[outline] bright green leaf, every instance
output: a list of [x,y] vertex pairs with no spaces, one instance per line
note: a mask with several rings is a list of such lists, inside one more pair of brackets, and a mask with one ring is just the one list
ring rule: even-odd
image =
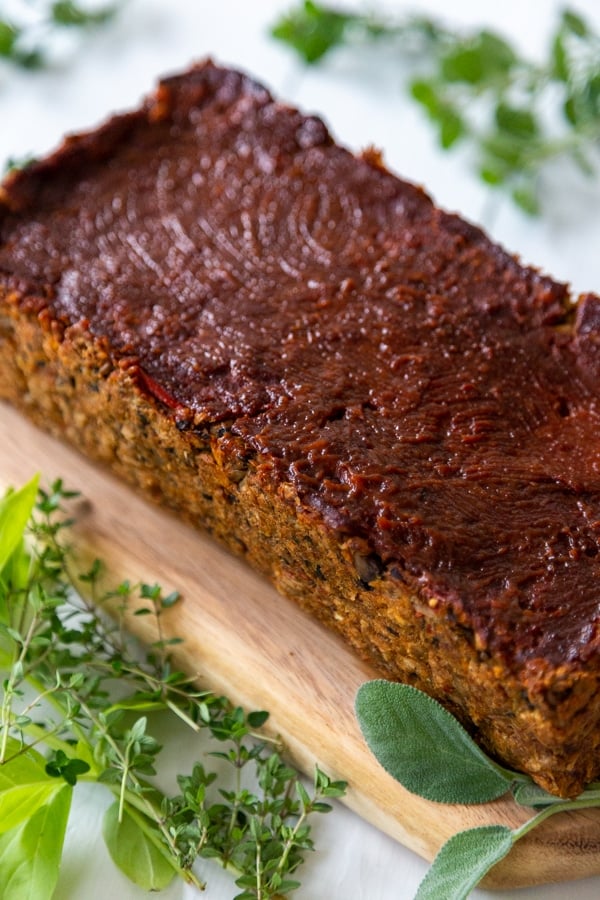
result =
[[513,837],[510,829],[500,824],[475,828],[458,833],[448,840],[442,847],[418,889],[414,900],[464,900],[492,867],[509,853],[513,844]]
[[25,589],[29,583],[31,567],[31,555],[23,539],[18,543],[5,565],[2,576],[6,584],[9,585],[13,593],[17,594]]
[[49,782],[44,769],[46,759],[32,747],[23,752],[23,745],[17,739],[9,737],[6,748],[6,762],[0,765],[0,792],[24,783]]
[[46,803],[57,791],[57,783],[48,779],[44,782],[38,782],[30,784],[20,784],[0,792],[0,835],[19,825],[24,819],[28,819],[35,811]]
[[23,538],[24,532],[33,510],[37,495],[39,478],[36,474],[27,484],[18,490],[8,492],[0,502],[0,573],[4,568],[7,562]]
[[434,82],[423,79],[414,79],[410,85],[410,90],[411,96],[425,108],[432,119],[437,117],[441,102],[438,91],[438,87]]
[[[148,891],[162,890],[171,882],[175,873],[175,863],[170,861],[165,855],[168,851],[161,852],[138,822],[128,810],[124,809],[123,818],[119,823],[119,807],[117,801],[106,810],[103,823],[103,836],[112,859],[117,866],[132,882]],[[152,830],[156,836],[160,836],[156,827],[150,820],[145,820],[147,829]]]
[[465,126],[461,116],[448,107],[440,117],[440,141],[442,148],[448,149],[452,146],[462,137],[465,132]]
[[505,772],[488,758],[451,714],[429,696],[407,685],[377,680],[363,684],[357,693],[356,708],[359,723],[367,744],[382,766],[408,790],[427,799],[444,803],[486,803],[504,794],[512,784],[512,776]]
[[65,784],[59,788],[49,802],[37,809],[29,819],[0,837],[0,870],[2,877],[2,900],[51,900],[57,882],[73,789]]

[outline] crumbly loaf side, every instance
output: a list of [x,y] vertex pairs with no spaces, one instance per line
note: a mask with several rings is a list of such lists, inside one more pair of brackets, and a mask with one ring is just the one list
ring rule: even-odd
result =
[[270,477],[269,465],[251,454],[225,423],[208,425],[200,431],[179,431],[170,413],[143,388],[135,364],[124,359],[115,364],[105,343],[92,338],[81,325],[68,328],[54,320],[47,309],[24,308],[18,294],[0,290],[0,395],[22,409],[33,421],[108,466],[147,496],[174,509],[194,525],[206,529],[274,582],[277,588],[336,631],[385,676],[407,682],[430,693],[451,709],[492,753],[511,766],[529,773],[540,785],[553,792],[571,797],[600,775],[600,694],[596,673],[566,666],[553,670],[537,662],[519,672],[508,671],[504,662],[479,650],[473,630],[415,596],[403,582],[400,571],[374,566],[366,542],[342,537],[326,527],[300,502],[291,485],[278,484]]

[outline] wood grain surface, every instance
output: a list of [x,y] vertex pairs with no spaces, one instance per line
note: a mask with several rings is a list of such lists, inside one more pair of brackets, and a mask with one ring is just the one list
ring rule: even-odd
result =
[[[204,535],[189,528],[167,512],[149,504],[106,471],[82,458],[78,453],[43,434],[8,406],[0,403],[0,485],[19,485],[40,470],[44,484],[59,476],[83,495],[76,508],[75,544],[82,555],[103,558],[116,579],[159,581],[166,590],[179,589],[184,599],[162,617],[166,635],[185,638],[177,651],[179,665],[199,678],[203,686],[222,692],[246,707],[270,710],[271,727],[283,737],[292,761],[311,774],[316,763],[333,776],[350,782],[346,803],[364,818],[427,859],[432,859],[442,843],[459,829],[500,822],[515,827],[529,818],[529,813],[508,800],[470,807],[434,804],[407,793],[380,768],[363,742],[352,710],[358,685],[376,675],[337,638],[279,594],[258,575]],[[485,886],[508,888],[581,878],[600,873],[600,810],[590,810],[553,817],[524,838],[486,879]],[[130,617],[129,627],[143,639],[152,639],[150,617]]]

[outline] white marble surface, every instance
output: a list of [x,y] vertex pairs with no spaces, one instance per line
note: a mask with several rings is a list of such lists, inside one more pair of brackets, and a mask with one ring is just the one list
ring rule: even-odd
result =
[[[371,144],[383,148],[388,165],[406,178],[424,184],[438,203],[480,223],[522,259],[572,283],[576,291],[600,289],[600,179],[585,181],[564,168],[556,184],[545,191],[545,217],[530,220],[505,201],[494,202],[469,174],[462,153],[442,154],[420,112],[402,96],[402,79],[388,54],[368,53],[358,66],[339,54],[328,66],[307,72],[267,35],[268,24],[290,4],[276,0],[220,0],[210,3],[187,0],[130,0],[118,20],[86,41],[85,49],[68,51],[51,71],[18,75],[0,66],[0,166],[6,157],[42,153],[54,147],[65,132],[90,128],[112,111],[134,105],[162,73],[179,70],[205,56],[248,70],[280,96],[324,117],[337,138],[355,150]],[[427,864],[341,807],[316,825],[317,852],[302,870],[303,887],[295,895],[301,900],[406,900],[413,896]],[[116,872],[106,854],[99,830],[105,798],[101,790],[86,786],[78,789],[68,834],[64,866],[56,896],[60,900],[132,900],[145,896]],[[371,4],[397,12],[416,10],[442,15],[453,24],[496,26],[534,55],[542,51],[561,4],[552,0],[505,0],[500,4],[456,0],[450,5],[441,0]],[[557,900],[573,895],[582,900],[600,897],[600,877],[572,884],[509,892],[475,891],[474,898]],[[180,883],[163,893],[168,900],[191,900],[204,895],[208,900],[230,900],[236,892],[229,877],[208,863],[203,870],[209,886],[203,895]],[[171,745],[168,771],[190,768],[198,749],[190,739]],[[594,0],[578,0],[577,8],[600,27],[600,5]],[[2,13],[16,0],[0,0]]]

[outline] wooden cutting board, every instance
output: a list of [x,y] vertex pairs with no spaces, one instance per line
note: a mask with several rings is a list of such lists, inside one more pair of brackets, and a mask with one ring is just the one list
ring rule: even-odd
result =
[[[278,593],[270,585],[210,539],[176,520],[172,515],[147,503],[110,474],[34,428],[12,409],[0,403],[0,486],[19,486],[39,470],[45,483],[62,476],[68,487],[83,492],[76,510],[75,542],[83,554],[104,559],[117,582],[123,578],[161,583],[166,590],[179,589],[184,599],[162,617],[166,635],[186,638],[177,652],[178,664],[199,678],[203,686],[221,692],[248,708],[270,710],[272,728],[282,736],[293,761],[309,774],[317,763],[332,776],[350,782],[346,803],[367,820],[425,858],[431,860],[443,842],[460,829],[498,823],[516,827],[531,816],[508,799],[471,807],[434,804],[409,794],[379,767],[363,742],[353,712],[354,696],[361,682],[377,676],[334,636]],[[522,839],[486,879],[485,886],[507,888],[581,878],[600,873],[600,809],[557,815]],[[150,617],[130,617],[130,629],[144,639],[152,639]]]

